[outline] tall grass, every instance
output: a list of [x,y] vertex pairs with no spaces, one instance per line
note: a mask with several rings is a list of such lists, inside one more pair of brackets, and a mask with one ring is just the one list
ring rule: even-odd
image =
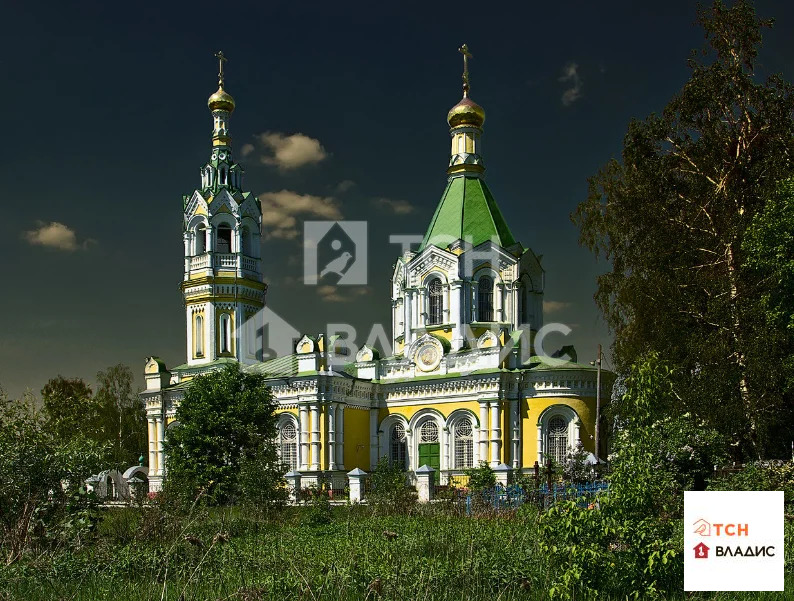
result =
[[[110,510],[100,524],[93,544],[25,559],[2,569],[0,576],[0,598],[39,600],[52,599],[133,601],[211,599],[307,599],[481,600],[546,599],[549,586],[549,566],[539,549],[536,533],[536,517],[531,511],[503,517],[464,518],[429,510],[408,516],[372,516],[365,508],[333,508],[330,521],[312,519],[307,509],[290,509],[271,515],[255,515],[236,509],[212,510],[181,519],[147,508]],[[721,599],[753,598],[780,599],[780,594],[752,596],[717,596]]]

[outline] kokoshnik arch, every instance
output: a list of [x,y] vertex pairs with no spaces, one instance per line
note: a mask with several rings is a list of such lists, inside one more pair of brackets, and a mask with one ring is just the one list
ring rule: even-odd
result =
[[528,469],[547,455],[560,462],[579,445],[594,452],[596,368],[576,362],[575,350],[566,346],[567,358],[554,358],[533,352],[534,335],[542,327],[545,274],[538,255],[516,241],[484,179],[485,168],[481,147],[485,111],[469,97],[468,49],[464,46],[463,97],[446,115],[452,140],[446,187],[419,249],[398,256],[392,276],[391,301],[393,356],[381,357],[377,349],[364,346],[352,361],[339,370],[333,342],[322,336],[300,338],[293,354],[262,362],[264,340],[257,333],[267,292],[259,248],[262,219],[259,199],[243,189],[243,168],[233,159],[229,123],[236,102],[224,88],[223,56],[220,52],[219,88],[207,101],[213,120],[210,160],[200,170],[202,186],[184,199],[184,276],[182,284],[186,318],[187,362],[170,370],[156,356],[148,359],[145,368],[146,389],[142,394],[148,417],[148,464],[151,490],[160,488],[168,460],[162,451],[166,428],[173,426],[176,409],[192,378],[234,361],[268,378],[278,406],[278,448],[288,469],[301,472],[304,485],[357,468],[371,470],[383,456],[413,472],[424,464],[438,470],[441,484],[482,460],[495,467],[503,463],[515,470]]

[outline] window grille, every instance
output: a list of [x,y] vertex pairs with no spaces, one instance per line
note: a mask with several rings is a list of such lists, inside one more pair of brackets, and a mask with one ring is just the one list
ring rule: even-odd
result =
[[433,421],[427,421],[421,426],[420,433],[420,443],[435,443],[439,441],[439,435],[438,428],[437,424]]
[[478,287],[478,312],[477,321],[482,322],[491,322],[494,320],[493,301],[493,280],[487,276],[479,278]]
[[282,425],[280,431],[280,445],[281,461],[291,470],[296,470],[298,466],[297,431],[295,425],[289,422]]
[[433,279],[428,286],[429,296],[429,308],[428,323],[431,325],[441,324],[443,321],[443,285],[439,279]]
[[406,465],[406,434],[403,424],[397,423],[392,429],[390,439],[390,462],[393,464],[404,468]]
[[568,451],[568,425],[565,419],[560,416],[554,416],[549,420],[547,429],[548,447],[548,454],[552,460],[558,463],[564,463],[566,459]]
[[473,430],[471,420],[466,419],[457,423],[454,428],[454,464],[456,469],[464,469],[473,467]]

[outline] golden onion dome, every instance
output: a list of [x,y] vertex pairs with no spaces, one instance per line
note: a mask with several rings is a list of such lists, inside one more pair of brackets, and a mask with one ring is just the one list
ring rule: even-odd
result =
[[467,125],[477,127],[482,127],[485,119],[485,112],[483,108],[468,97],[468,95],[464,95],[460,102],[451,108],[448,114],[447,119],[449,126],[453,128],[459,126]]
[[217,110],[221,110],[231,112],[235,109],[235,102],[232,96],[221,87],[223,86],[219,86],[218,90],[213,94],[210,97],[208,101],[208,106],[212,111]]

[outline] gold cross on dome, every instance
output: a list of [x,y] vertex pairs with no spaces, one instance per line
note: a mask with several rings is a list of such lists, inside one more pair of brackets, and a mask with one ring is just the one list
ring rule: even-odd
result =
[[218,73],[219,81],[219,86],[222,87],[224,82],[223,69],[224,63],[228,60],[222,51],[218,51],[215,56],[219,61],[219,75]]
[[467,44],[464,43],[458,50],[463,56],[464,64],[464,69],[462,77],[463,83],[464,96],[467,95],[470,87],[469,82],[468,59],[473,57],[468,48]]

